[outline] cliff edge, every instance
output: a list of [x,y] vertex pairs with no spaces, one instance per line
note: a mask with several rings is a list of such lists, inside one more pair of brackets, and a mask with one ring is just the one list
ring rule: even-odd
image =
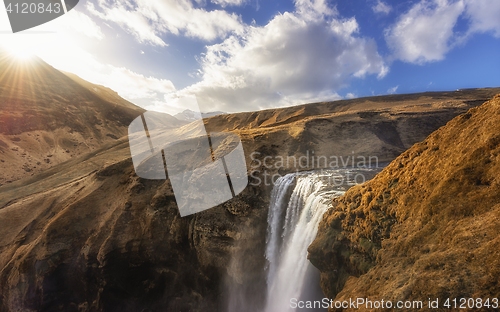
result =
[[421,300],[425,302],[439,298],[439,308],[443,309],[447,298],[482,298],[483,300],[500,297],[500,211],[500,94],[491,100],[455,118],[432,134],[424,141],[416,144],[397,158],[370,182],[352,188],[341,198],[334,199],[332,207],[326,212],[320,225],[317,237],[309,248],[309,259],[321,272],[321,285],[326,297],[337,300],[346,300],[358,298],[369,298],[373,300]]

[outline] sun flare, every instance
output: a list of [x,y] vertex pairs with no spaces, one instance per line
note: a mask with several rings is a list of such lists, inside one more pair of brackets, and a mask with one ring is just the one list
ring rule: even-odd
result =
[[28,61],[34,58],[35,54],[31,51],[27,49],[19,49],[15,48],[13,49],[7,48],[7,51],[11,56],[20,61]]
[[3,37],[1,46],[10,56],[19,61],[26,62],[32,60],[36,55],[37,40],[33,40],[32,36],[28,35],[8,35]]

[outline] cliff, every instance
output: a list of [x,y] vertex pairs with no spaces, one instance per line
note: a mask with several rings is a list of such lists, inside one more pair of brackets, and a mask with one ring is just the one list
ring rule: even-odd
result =
[[324,214],[316,240],[309,246],[309,259],[321,272],[321,286],[326,296],[340,300],[352,298],[370,298],[374,300],[418,300],[439,299],[441,310],[447,298],[500,298],[498,281],[500,277],[500,182],[498,174],[500,170],[500,94],[494,99],[457,117],[399,156],[372,180],[362,185],[351,188],[344,196],[333,200],[333,206]]
[[[250,184],[242,193],[226,203],[192,216],[180,217],[169,180],[147,180],[139,178],[134,171],[127,137],[123,137],[129,124],[142,110],[123,100],[109,89],[93,85],[69,74],[63,74],[40,62],[37,72],[25,71],[23,80],[15,87],[12,83],[17,71],[7,71],[11,78],[0,80],[1,111],[0,156],[2,170],[13,175],[25,165],[22,152],[34,159],[55,152],[48,167],[38,167],[23,178],[0,186],[0,311],[224,311],[231,291],[236,290],[250,302],[260,303],[265,289],[264,273],[265,261],[264,255],[269,199],[272,184],[258,183],[264,172],[282,174],[308,168],[277,166],[273,161],[279,156],[299,157],[314,151],[317,156],[344,156],[357,155],[376,156],[382,161],[391,160],[457,115],[493,96],[499,89],[483,89],[380,97],[314,104],[255,112],[216,116],[205,120],[208,131],[233,131],[240,135],[247,158],[249,174],[254,170],[261,171],[251,176]],[[270,169],[251,158],[254,151],[258,160],[271,156]],[[189,131],[190,125],[171,124],[181,131]],[[179,154],[178,158],[190,163],[190,158]],[[66,146],[63,139],[77,139]],[[33,145],[39,149],[31,151],[26,148]],[[44,137],[55,138],[53,144]],[[10,66],[6,60],[1,66]]]
[[0,186],[44,171],[60,163],[97,149],[105,144],[112,143],[127,133],[128,124],[144,110],[123,99],[110,89],[87,82],[74,75],[62,73],[38,58],[25,62],[17,61],[0,50],[0,164],[3,168],[0,172]]

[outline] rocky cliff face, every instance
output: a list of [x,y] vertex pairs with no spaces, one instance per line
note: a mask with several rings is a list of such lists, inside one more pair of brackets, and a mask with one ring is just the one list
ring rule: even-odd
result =
[[0,51],[0,164],[3,168],[0,172],[0,185],[42,172],[62,162],[97,149],[104,144],[111,143],[126,134],[129,123],[144,110],[123,99],[110,89],[89,83],[74,75],[62,73],[39,59],[35,59],[29,62],[18,62]]
[[[231,258],[229,254],[262,248],[255,232],[265,231],[265,211],[257,189],[249,188],[243,194],[219,207],[193,216],[180,218],[169,181],[149,181],[135,177],[130,157],[109,152],[92,158],[92,165],[75,169],[82,175],[73,179],[71,169],[75,164],[67,163],[62,166],[68,175],[58,173],[32,184],[33,189],[44,189],[44,184],[58,184],[54,188],[26,196],[12,202],[0,209],[0,268],[0,311],[218,311],[222,291],[222,279],[227,273]],[[263,257],[249,257],[239,272],[254,272],[263,265]],[[246,246],[237,245],[237,241],[244,241]]]
[[340,300],[360,297],[375,300],[425,300],[439,298],[441,309],[446,298],[498,298],[500,294],[499,280],[500,274],[500,179],[500,96],[455,118],[446,125],[433,133],[425,141],[416,144],[397,158],[372,180],[362,185],[351,188],[344,196],[333,201],[333,205],[324,216],[316,239],[309,248],[309,260],[321,270],[321,286],[326,296]]
[[[272,174],[308,169],[299,167],[273,166],[277,156],[304,156],[307,151],[326,156],[370,155],[379,157],[380,161],[390,160],[452,118],[492,96],[494,90],[485,89],[456,92],[383,97],[307,105],[290,108],[212,117],[206,121],[208,131],[233,131],[240,135],[246,155],[249,171],[260,170],[259,174],[250,177],[251,183],[243,193],[222,205],[196,215],[180,218],[170,182],[140,179],[134,172],[127,137],[117,138],[125,132],[129,122],[142,111],[120,102],[110,90],[93,86],[75,77],[44,67],[43,75],[31,81],[46,102],[55,104],[42,111],[25,93],[4,81],[0,85],[1,95],[18,94],[1,103],[3,108],[17,106],[47,122],[34,122],[26,134],[1,133],[0,155],[7,155],[14,141],[20,146],[29,137],[29,131],[44,131],[53,135],[58,131],[68,131],[68,125],[81,126],[84,142],[96,133],[107,139],[55,165],[29,177],[0,186],[0,311],[225,311],[231,290],[237,290],[251,302],[261,302],[264,290],[265,242],[269,196],[272,186],[256,179],[266,170]],[[3,157],[2,168],[18,168],[19,156]],[[270,169],[251,158],[252,152],[258,152],[255,158],[261,161],[271,155]],[[1,116],[5,121],[22,120],[23,115],[10,116],[4,109]],[[57,79],[68,86],[59,93],[57,84],[42,84]],[[369,257],[361,254],[360,259],[366,259],[365,271],[373,265]],[[115,138],[108,137],[104,129],[116,129]],[[53,124],[62,129],[36,128]],[[40,141],[40,151],[52,148]],[[113,116],[121,117],[107,124],[103,122]],[[70,99],[83,99],[78,104]],[[58,110],[67,105],[69,111]]]

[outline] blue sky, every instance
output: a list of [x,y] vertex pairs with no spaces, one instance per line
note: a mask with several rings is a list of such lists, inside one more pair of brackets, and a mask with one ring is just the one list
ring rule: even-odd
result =
[[6,45],[30,50],[57,68],[75,73],[92,82],[108,86],[129,100],[148,109],[176,113],[184,109],[182,97],[195,95],[203,111],[240,112],[293,105],[311,102],[385,94],[500,86],[500,0],[415,0],[411,1],[373,0],[297,0],[275,1],[251,0],[170,0],[157,1],[143,0],[81,0],[76,8],[64,16],[25,33],[8,34],[9,26],[5,12],[0,12],[0,41]]

